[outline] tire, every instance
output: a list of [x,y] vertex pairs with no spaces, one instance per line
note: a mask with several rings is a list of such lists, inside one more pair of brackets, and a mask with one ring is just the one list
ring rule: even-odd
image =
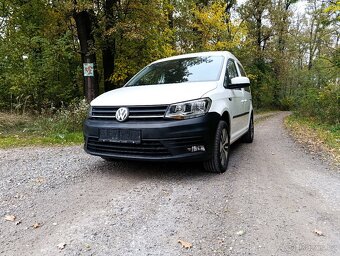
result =
[[220,121],[217,127],[217,128],[213,144],[212,155],[210,159],[205,162],[204,163],[204,167],[206,171],[214,173],[223,173],[227,170],[229,159],[230,139],[229,128],[226,122],[224,121]]
[[252,143],[254,138],[254,127],[253,114],[252,114],[250,119],[249,126],[247,133],[243,136],[243,141],[246,143]]

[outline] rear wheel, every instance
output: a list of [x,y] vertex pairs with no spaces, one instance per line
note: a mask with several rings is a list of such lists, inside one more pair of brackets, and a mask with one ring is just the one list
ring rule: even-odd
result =
[[220,121],[217,128],[215,137],[213,145],[212,155],[210,159],[208,161],[204,162],[204,166],[206,170],[207,171],[215,173],[222,173],[226,171],[228,166],[229,158],[230,140],[229,129],[227,123],[224,121]]

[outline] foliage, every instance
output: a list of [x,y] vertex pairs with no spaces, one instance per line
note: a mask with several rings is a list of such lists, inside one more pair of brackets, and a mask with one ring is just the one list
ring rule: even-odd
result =
[[330,124],[340,124],[340,113],[339,109],[340,105],[340,87],[333,84],[329,84],[329,85],[320,89],[318,88],[307,88],[304,94],[301,99],[300,104],[299,114],[303,116],[308,116],[312,117],[319,122],[324,122]]
[[[116,11],[120,14],[118,19],[115,24],[106,34],[111,40],[115,42],[116,48],[115,72],[111,77],[112,81],[118,86],[122,86],[134,74],[141,68],[151,62],[160,58],[172,56],[175,52],[171,47],[172,31],[168,26],[166,13],[161,11],[162,5],[162,1],[152,1],[147,5],[140,1],[128,1]],[[129,10],[127,13],[125,10]]]
[[[147,0],[118,1],[114,0],[50,1],[43,0],[21,1],[0,0],[0,109],[15,111],[19,113],[31,112],[36,113],[47,112],[43,109],[60,109],[64,114],[69,105],[73,110],[75,100],[89,95],[83,93],[89,88],[82,76],[82,63],[89,55],[95,64],[98,89],[99,93],[121,86],[142,67],[157,59],[183,53],[214,50],[228,50],[234,53],[244,65],[252,84],[253,101],[256,108],[274,108],[286,110],[296,110],[302,115],[310,116],[327,123],[338,123],[340,57],[339,44],[339,1],[327,1],[307,0],[306,13],[297,15],[293,11],[298,0],[247,0],[241,5],[236,5],[236,0]],[[90,22],[88,27],[76,22],[79,14],[85,14]],[[80,37],[79,30],[89,28],[86,42]],[[44,127],[52,131],[59,130],[58,127],[48,127]],[[74,129],[67,124],[65,129],[69,132]],[[62,113],[56,110],[55,114],[62,119]],[[50,122],[56,122],[51,116]]]
[[53,108],[46,110],[41,114],[41,118],[36,119],[33,123],[33,127],[31,129],[32,133],[47,134],[63,134],[81,131],[83,124],[88,112],[88,105],[84,99],[80,101],[74,101],[70,103],[67,107],[63,106],[57,109]]
[[0,108],[13,108],[20,109],[24,111],[27,106],[31,108],[40,109],[48,105],[53,104],[58,106],[62,102],[69,102],[75,97],[80,96],[79,83],[76,78],[79,65],[79,61],[73,49],[73,36],[68,29],[62,15],[50,5],[38,0],[24,2],[3,2],[3,8],[10,10],[8,16],[3,18],[6,25],[0,33],[2,35],[0,47],[1,70],[0,77]]

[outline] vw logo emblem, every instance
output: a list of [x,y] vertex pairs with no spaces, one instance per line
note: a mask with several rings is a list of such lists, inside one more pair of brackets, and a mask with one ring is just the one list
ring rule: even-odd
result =
[[122,107],[118,109],[115,115],[116,119],[117,120],[121,122],[125,121],[128,117],[129,116],[129,112],[128,108],[124,107]]

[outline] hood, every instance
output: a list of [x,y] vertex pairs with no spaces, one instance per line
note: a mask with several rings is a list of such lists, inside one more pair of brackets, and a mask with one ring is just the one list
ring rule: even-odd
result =
[[107,92],[99,96],[91,102],[91,106],[127,106],[150,105],[158,105],[169,104],[201,98],[207,92],[216,88],[217,86],[217,82],[191,82],[189,83],[171,84],[167,84],[143,86],[138,86],[124,87]]

